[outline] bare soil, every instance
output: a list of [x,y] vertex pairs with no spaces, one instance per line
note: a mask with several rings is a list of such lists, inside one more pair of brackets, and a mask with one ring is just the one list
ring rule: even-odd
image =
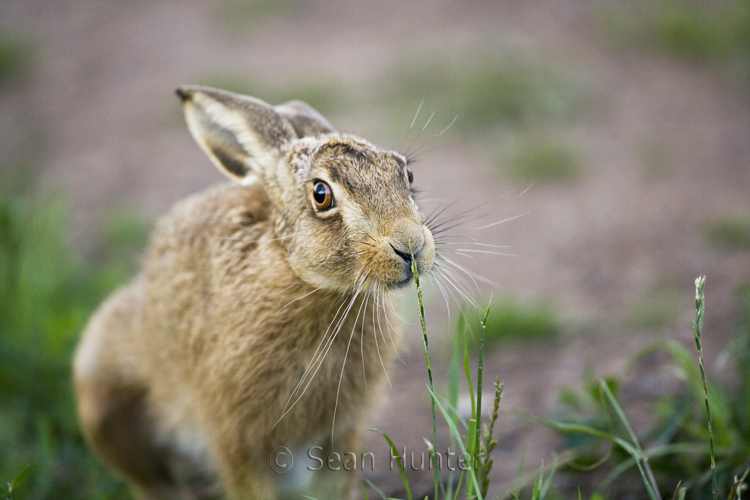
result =
[[[215,75],[241,74],[268,82],[302,81],[310,75],[326,75],[354,93],[382,77],[406,52],[436,54],[476,47],[510,51],[578,74],[593,103],[566,130],[586,152],[585,173],[578,181],[527,186],[500,173],[474,141],[464,137],[422,157],[414,169],[417,182],[434,198],[450,201],[467,194],[453,212],[508,194],[495,219],[526,212],[522,218],[479,232],[476,237],[487,244],[510,245],[514,257],[479,255],[467,267],[500,285],[493,293],[553,300],[573,326],[558,340],[507,346],[486,353],[485,381],[498,377],[505,382],[504,406],[543,414],[555,405],[558,387],[580,385],[582,369],[591,362],[599,375],[619,372],[634,349],[659,336],[690,341],[694,278],[706,273],[708,304],[704,342],[711,361],[729,339],[734,289],[750,277],[750,251],[720,249],[706,240],[703,229],[711,220],[729,213],[750,213],[750,125],[748,101],[732,80],[716,68],[682,62],[655,54],[615,52],[604,44],[596,25],[597,9],[593,2],[434,1],[305,2],[276,17],[242,18],[232,3],[165,0],[102,1],[98,0],[4,0],[0,5],[0,27],[28,35],[35,43],[35,65],[29,78],[0,87],[0,166],[27,160],[43,166],[45,181],[63,191],[74,204],[73,240],[86,250],[96,247],[97,225],[109,207],[126,204],[154,219],[182,197],[223,179],[194,144],[183,123],[173,88]],[[412,320],[404,362],[390,373],[394,385],[372,423],[414,454],[426,453],[423,438],[432,435],[426,373],[418,325]],[[557,441],[546,431],[503,412],[499,425],[500,443],[493,473],[495,493],[515,477],[523,453],[530,468],[555,452]],[[628,311],[663,285],[680,292],[685,301],[673,325],[655,332],[628,327]],[[329,117],[334,124],[378,140],[383,126],[373,109],[350,106]],[[366,444],[378,457],[378,470],[364,474],[390,494],[400,494],[398,473],[388,470],[389,453],[382,437],[373,433]],[[428,326],[435,337],[439,386],[447,375],[446,320],[437,295],[428,312]],[[644,173],[643,145],[656,141],[663,153],[658,173]],[[411,473],[422,496],[431,490],[431,472]],[[484,302],[494,288],[483,284],[479,302]]]

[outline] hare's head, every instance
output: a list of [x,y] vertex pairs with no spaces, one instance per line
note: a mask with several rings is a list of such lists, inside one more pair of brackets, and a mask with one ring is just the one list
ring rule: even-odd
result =
[[276,207],[276,235],[287,253],[289,265],[299,277],[316,287],[339,292],[367,290],[383,291],[403,286],[412,279],[412,254],[420,274],[431,271],[435,256],[435,243],[414,200],[411,188],[413,177],[405,158],[396,152],[380,149],[362,138],[337,133],[326,119],[306,104],[296,101],[273,107],[260,100],[205,87],[185,86],[176,91],[183,100],[187,122],[194,138],[220,170],[236,181],[246,185],[261,183]]

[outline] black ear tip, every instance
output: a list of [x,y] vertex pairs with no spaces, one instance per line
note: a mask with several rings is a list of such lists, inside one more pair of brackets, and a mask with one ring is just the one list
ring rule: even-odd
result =
[[180,86],[182,87],[178,87],[175,91],[176,95],[180,97],[183,102],[188,100],[192,97],[193,93],[189,88]]

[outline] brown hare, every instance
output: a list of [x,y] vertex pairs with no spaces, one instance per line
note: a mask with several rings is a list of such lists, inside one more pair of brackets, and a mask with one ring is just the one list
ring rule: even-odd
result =
[[76,353],[74,367],[79,416],[86,439],[108,464],[127,479],[139,499],[194,499],[197,486],[184,482],[184,465],[216,480],[226,498],[236,500],[314,497],[320,500],[350,499],[357,480],[356,471],[323,470],[295,478],[273,472],[273,452],[283,446],[295,453],[320,445],[322,457],[331,452],[357,452],[365,419],[394,352],[385,323],[395,323],[383,306],[384,295],[412,281],[412,256],[420,273],[428,273],[434,266],[435,242],[411,194],[412,174],[403,155],[377,147],[362,138],[338,133],[318,112],[298,100],[274,107],[256,99],[206,87],[186,86],[178,89],[190,132],[207,155],[234,183],[214,187],[181,201],[156,227],[139,276],[108,299],[91,318]]

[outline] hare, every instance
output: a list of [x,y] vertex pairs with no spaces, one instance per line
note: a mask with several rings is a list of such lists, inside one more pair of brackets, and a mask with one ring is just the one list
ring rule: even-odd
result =
[[304,454],[311,446],[321,446],[320,454],[357,452],[364,423],[394,352],[383,296],[411,282],[413,260],[420,274],[431,271],[435,260],[435,240],[412,196],[412,174],[403,155],[379,148],[362,138],[338,133],[317,111],[299,100],[273,107],[260,100],[206,87],[186,86],[178,88],[190,132],[213,163],[233,181],[186,198],[158,223],[138,277],[107,299],[90,320],[75,354],[74,373],[79,417],[86,440],[113,469],[125,476],[139,499],[194,499],[198,485],[179,475],[184,469],[215,480],[226,497],[235,500],[289,498],[306,494],[321,500],[350,498],[357,480],[356,471],[323,469],[306,475],[278,474],[273,470],[275,449]]

